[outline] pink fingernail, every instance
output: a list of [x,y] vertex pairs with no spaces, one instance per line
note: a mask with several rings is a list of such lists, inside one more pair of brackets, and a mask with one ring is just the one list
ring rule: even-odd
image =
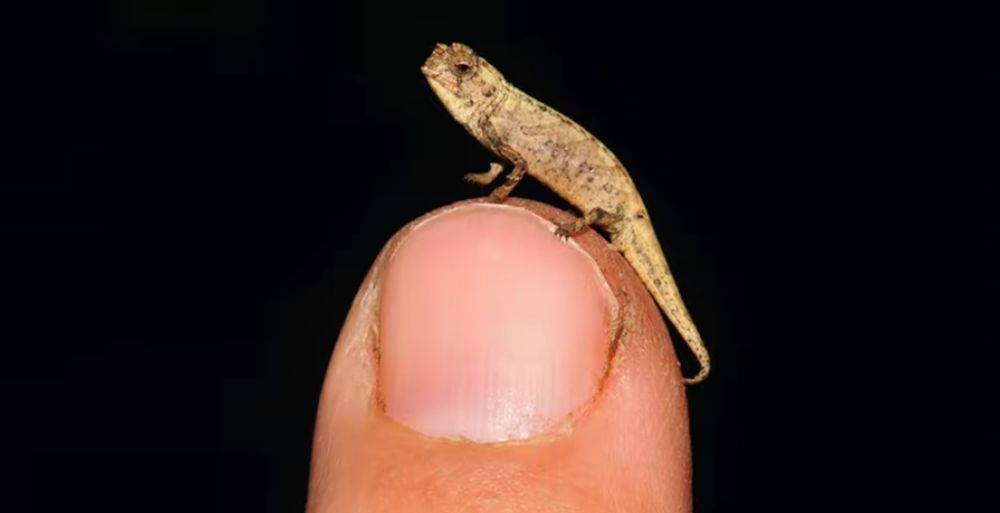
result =
[[593,397],[606,369],[610,342],[609,323],[612,295],[594,263],[577,246],[557,240],[551,227],[531,213],[518,208],[473,204],[430,219],[410,233],[389,262],[383,284],[379,325],[380,389],[387,415],[412,428],[430,436],[468,439],[479,443],[524,439],[546,433]]

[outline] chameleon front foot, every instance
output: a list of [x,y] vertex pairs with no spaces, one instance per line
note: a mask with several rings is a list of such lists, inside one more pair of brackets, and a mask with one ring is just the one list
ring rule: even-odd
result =
[[496,179],[502,171],[504,167],[500,164],[495,162],[490,164],[490,168],[488,171],[479,173],[468,173],[464,175],[464,180],[468,182],[483,185],[488,185]]
[[514,168],[507,176],[504,183],[493,190],[489,196],[489,201],[496,203],[504,202],[514,188],[521,180],[525,176],[526,170],[523,165],[517,164]]
[[492,203],[502,203],[510,193],[497,192],[501,190],[499,188],[493,190],[488,197],[488,201]]

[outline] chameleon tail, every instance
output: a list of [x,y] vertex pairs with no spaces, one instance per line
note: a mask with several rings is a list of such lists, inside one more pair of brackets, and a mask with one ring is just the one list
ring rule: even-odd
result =
[[696,384],[706,379],[709,374],[711,366],[709,354],[699,333],[684,304],[677,286],[662,251],[639,251],[639,247],[660,249],[651,225],[647,224],[634,224],[618,235],[618,244],[623,254],[636,271],[658,305],[678,331],[699,362],[700,368],[696,375],[690,378],[682,378],[685,384]]

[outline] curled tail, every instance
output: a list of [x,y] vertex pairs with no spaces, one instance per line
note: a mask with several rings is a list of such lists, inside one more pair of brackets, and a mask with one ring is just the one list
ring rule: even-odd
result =
[[685,384],[696,384],[707,378],[711,367],[709,354],[699,333],[691,317],[684,304],[679,291],[651,225],[647,222],[634,221],[615,236],[616,244],[638,274],[658,305],[678,331],[699,362],[700,368],[695,376],[683,379]]

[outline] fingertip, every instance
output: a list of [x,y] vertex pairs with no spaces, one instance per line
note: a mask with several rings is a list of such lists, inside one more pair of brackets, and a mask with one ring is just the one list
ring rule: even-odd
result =
[[[310,481],[309,511],[459,511],[482,510],[589,511],[690,511],[690,457],[685,396],[678,365],[659,311],[632,270],[604,239],[589,230],[560,242],[551,229],[572,219],[568,214],[542,204],[512,199],[501,205],[465,202],[440,209],[408,225],[388,243],[360,289],[337,343],[320,400]],[[551,243],[576,256],[546,254]],[[529,422],[531,411],[546,412],[540,423]],[[497,214],[491,219],[477,218],[485,212]],[[455,226],[433,226],[432,219]],[[589,280],[597,289],[580,289]],[[535,315],[542,323],[523,322]]]

